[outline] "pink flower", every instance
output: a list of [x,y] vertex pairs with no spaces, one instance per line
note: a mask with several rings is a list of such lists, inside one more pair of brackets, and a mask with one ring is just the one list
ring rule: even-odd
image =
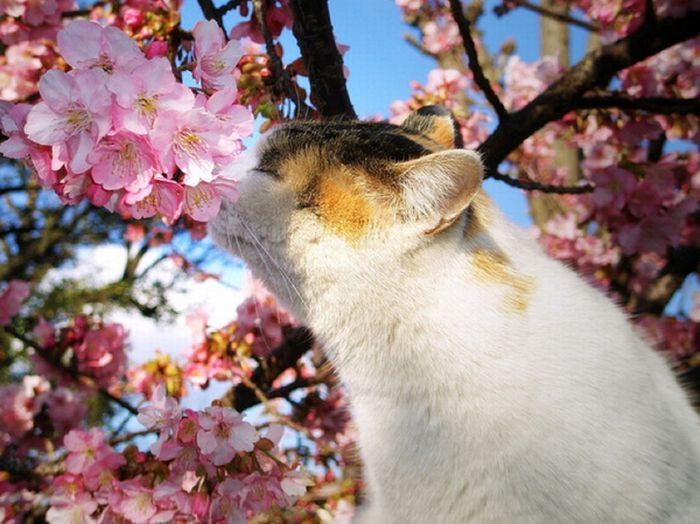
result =
[[396,5],[407,15],[416,13],[425,5],[423,0],[396,0]]
[[28,114],[25,131],[29,139],[39,144],[54,146],[54,168],[58,170],[65,161],[73,173],[82,173],[91,167],[87,160],[88,155],[94,148],[98,140],[106,134],[110,127],[109,109],[111,105],[111,96],[105,87],[106,75],[101,71],[78,71],[71,75],[52,69],[42,77],[39,85],[42,101],[35,105]]
[[8,325],[10,321],[19,311],[21,304],[30,296],[30,286],[28,282],[17,280],[11,280],[0,295],[0,327]]
[[[204,102],[201,94],[197,99],[195,104],[199,107],[203,107],[210,113],[216,116],[219,121],[222,125],[224,130],[232,139],[236,140],[252,135],[254,126],[254,116],[249,109],[244,106],[235,103],[236,99],[236,91],[233,89],[225,89],[216,92]],[[231,161],[235,155],[240,151],[241,147],[239,147],[231,151]]]
[[204,90],[217,90],[227,88],[235,89],[236,85],[233,72],[237,63],[243,55],[241,44],[234,40],[225,43],[224,33],[215,21],[209,20],[196,23],[193,33],[195,40],[195,52],[196,64],[193,73],[194,79],[201,80]]
[[670,216],[649,216],[635,223],[626,224],[619,229],[618,236],[618,241],[624,254],[633,254],[648,251],[664,254],[668,245],[677,245],[680,235],[680,231],[677,222]]
[[44,349],[51,347],[55,344],[55,329],[53,325],[44,319],[44,317],[40,317],[32,332],[37,343]]
[[71,429],[79,425],[84,419],[87,413],[87,407],[84,396],[64,387],[60,387],[51,391],[46,399],[47,411],[52,421],[55,430],[58,434],[62,434]]
[[152,59],[158,57],[166,57],[168,52],[168,42],[161,40],[152,40],[147,46],[145,50],[145,55],[147,59]]
[[60,52],[68,64],[77,69],[86,69],[99,68],[110,74],[117,70],[129,72],[145,60],[135,41],[127,36],[123,31],[113,27],[102,27],[97,23],[79,19],[73,21],[58,33],[57,39]]
[[12,159],[28,159],[42,185],[46,186],[56,183],[56,176],[51,167],[51,152],[50,148],[38,145],[30,141],[24,131],[27,116],[32,108],[30,104],[20,104],[12,105],[5,102],[0,102],[0,127],[8,139],[0,144],[0,154]]
[[426,48],[430,53],[437,54],[448,51],[461,43],[461,39],[458,27],[452,20],[448,21],[444,20],[440,23],[431,20],[423,26],[423,42]]
[[0,3],[0,13],[13,17],[21,17],[24,13],[26,8],[25,4],[26,0],[2,0]]
[[165,386],[161,384],[156,387],[151,400],[151,404],[145,407],[139,409],[138,419],[146,428],[163,430],[172,429],[181,419],[182,413],[178,404],[174,398],[167,396]]
[[447,98],[452,96],[456,93],[462,91],[467,88],[468,84],[466,77],[461,73],[454,69],[434,69],[429,72],[427,82],[425,88],[427,92],[442,92],[442,96]]
[[693,300],[691,308],[688,315],[691,321],[698,323],[700,323],[700,291],[696,291],[693,295]]
[[144,14],[142,10],[126,6],[119,11],[124,22],[127,26],[132,28],[136,28],[144,24],[145,20]]
[[240,499],[244,483],[240,480],[229,477],[217,485],[215,492],[212,497],[211,506],[211,517],[216,522],[225,522],[228,524],[245,524],[247,521],[245,513],[241,509]]
[[224,465],[231,461],[238,451],[252,451],[258,437],[257,432],[253,426],[243,420],[243,416],[232,408],[208,407],[199,416],[199,423],[200,429],[197,434],[197,444],[202,453],[206,456],[216,465]]
[[124,350],[126,331],[121,325],[113,323],[94,330],[88,331],[80,345],[73,347],[78,363],[78,370],[82,373],[94,378],[102,387],[107,387],[124,374],[126,365],[126,356]]
[[34,417],[41,409],[51,385],[44,378],[34,375],[29,375],[24,377],[21,384],[11,384],[0,386],[0,423],[0,443],[7,439],[2,434],[9,434],[11,440],[18,440],[34,427]]
[[220,176],[214,179],[211,183],[201,182],[195,187],[186,186],[184,200],[183,211],[193,219],[204,222],[208,221],[218,214],[220,207],[222,197],[232,202],[236,201],[238,197],[238,193],[235,180]]
[[93,180],[107,190],[125,189],[129,192],[136,193],[148,187],[154,177],[159,171],[154,153],[144,137],[124,131],[116,134],[109,135],[102,140],[88,158],[93,165],[91,175]]
[[82,475],[88,479],[98,479],[104,470],[113,470],[125,463],[124,458],[113,450],[105,441],[104,434],[99,428],[92,428],[87,432],[75,429],[66,434],[63,441],[68,454],[64,462],[67,472]]
[[161,164],[168,174],[172,174],[178,166],[185,174],[184,185],[196,186],[200,181],[209,182],[213,180],[217,157],[229,158],[232,151],[237,149],[237,143],[224,133],[221,124],[216,117],[200,109],[194,109],[186,111],[163,111],[156,119],[150,138],[153,148],[158,151]]
[[145,230],[143,226],[139,224],[130,223],[126,225],[125,231],[123,236],[124,240],[130,243],[137,243],[143,240],[145,236]]
[[43,24],[55,24],[59,22],[61,13],[73,8],[76,3],[72,0],[26,0],[26,10],[24,14],[23,19],[26,23],[32,26],[39,26]]
[[142,485],[139,478],[135,478],[130,480],[120,482],[114,491],[109,497],[109,504],[113,511],[130,522],[137,523],[165,523],[172,522],[175,515],[175,510],[168,508],[168,501],[161,499],[159,505],[154,498],[154,494],[152,490]]
[[184,190],[177,182],[158,176],[153,179],[153,183],[141,192],[134,194],[127,193],[124,198],[123,203],[124,208],[136,219],[151,217],[159,213],[165,218],[170,221],[174,220],[179,216],[184,196]]
[[98,504],[88,492],[79,492],[72,496],[64,496],[52,497],[50,507],[46,514],[46,520],[51,524],[92,524],[98,521],[91,516],[98,508]]
[[508,109],[516,110],[521,108],[538,95],[561,74],[561,67],[557,57],[547,56],[531,64],[526,63],[516,56],[511,56],[506,63],[504,71],[504,79],[505,87],[503,101]]
[[[256,472],[248,475],[242,479],[244,486],[239,496],[241,507],[245,510],[254,514],[269,510],[274,505],[282,507],[288,505],[291,501],[291,497],[288,497],[281,485],[281,479],[273,476],[265,475]],[[292,491],[296,491],[291,482],[287,482],[287,487]]]
[[194,97],[190,89],[176,82],[170,63],[166,58],[154,58],[138,66],[131,72],[118,70],[108,79],[107,86],[115,95],[116,104],[113,111],[114,126],[118,129],[122,128],[137,134],[146,135],[151,129],[159,111],[171,109],[183,111],[193,106]]
[[590,175],[591,180],[595,183],[595,189],[592,196],[593,202],[599,207],[611,206],[613,208],[618,210],[622,208],[637,185],[636,177],[630,172],[618,167],[610,167],[605,169],[596,171]]
[[291,324],[293,320],[285,310],[279,306],[273,296],[269,294],[262,296],[253,296],[248,298],[238,306],[236,319],[237,329],[236,336],[251,346],[251,353],[257,356],[263,356],[268,354],[282,342],[283,336],[282,326]]

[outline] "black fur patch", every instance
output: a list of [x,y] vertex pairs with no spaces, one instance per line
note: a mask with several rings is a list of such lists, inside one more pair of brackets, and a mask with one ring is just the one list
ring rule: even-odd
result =
[[381,175],[380,171],[386,171],[386,164],[407,161],[432,152],[413,140],[398,126],[386,123],[366,122],[350,122],[339,121],[322,123],[302,122],[292,122],[277,129],[267,142],[260,154],[261,169],[275,171],[284,159],[306,149],[317,149],[328,162],[354,166],[362,166],[373,175]]

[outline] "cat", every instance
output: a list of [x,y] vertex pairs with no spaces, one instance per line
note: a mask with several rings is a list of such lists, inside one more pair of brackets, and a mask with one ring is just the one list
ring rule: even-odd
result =
[[564,265],[547,257],[526,232],[508,222],[481,189],[483,167],[477,152],[454,148],[456,137],[453,119],[443,110],[430,106],[410,115],[402,126],[368,122],[291,122],[267,134],[250,154],[232,167],[240,181],[240,201],[225,204],[209,230],[218,244],[242,258],[299,320],[309,325],[348,388],[363,461],[368,504],[359,508],[356,522],[376,524],[403,523],[687,523],[700,521],[700,420],[662,357],[635,333],[622,310]]

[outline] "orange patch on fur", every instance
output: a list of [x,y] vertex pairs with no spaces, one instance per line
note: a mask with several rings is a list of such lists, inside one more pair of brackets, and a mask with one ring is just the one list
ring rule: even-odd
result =
[[329,229],[350,241],[356,241],[371,227],[373,216],[372,207],[361,189],[352,180],[350,174],[341,171],[330,175],[321,176],[316,192],[315,200],[318,213]]
[[293,156],[284,160],[280,166],[279,171],[285,182],[296,193],[301,193],[307,190],[320,168],[320,160],[316,151],[310,150],[303,150]]
[[508,310],[520,313],[525,312],[534,287],[534,279],[529,276],[519,274],[511,267],[509,259],[502,252],[479,249],[473,253],[472,268],[478,281],[485,283],[499,283],[510,288],[504,299],[504,304]]
[[434,118],[434,125],[432,129],[428,134],[429,137],[437,143],[446,148],[451,149],[454,145],[454,125],[451,119],[446,117]]

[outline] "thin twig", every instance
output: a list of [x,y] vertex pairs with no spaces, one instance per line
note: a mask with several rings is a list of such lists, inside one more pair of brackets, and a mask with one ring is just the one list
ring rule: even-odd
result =
[[[573,17],[569,15],[552,10],[551,10],[540,5],[534,4],[526,0],[509,0],[514,4],[537,13],[543,16],[557,20],[566,23],[577,26],[592,32],[599,32],[599,27],[593,23]],[[504,15],[513,10],[504,4],[494,7],[494,13],[499,17]]]
[[241,380],[244,385],[254,391],[257,398],[264,406],[268,413],[274,417],[276,421],[301,433],[311,440],[315,440],[309,429],[294,421],[289,417],[281,413],[272,403],[269,397],[248,377],[244,374],[241,375]]
[[2,195],[14,192],[21,192],[32,191],[40,189],[39,185],[31,184],[20,184],[22,185],[8,186],[4,187],[0,187],[0,195]]
[[613,77],[620,71],[674,45],[696,36],[700,33],[700,10],[689,11],[683,18],[666,17],[657,19],[653,24],[644,24],[634,32],[616,41],[597,48],[588,53],[574,66],[563,73],[561,77],[519,111],[511,113],[507,122],[500,122],[496,129],[478,148],[482,154],[486,165],[493,170],[513,151],[522,144],[525,139],[550,122],[558,120],[575,107],[577,101],[593,90],[605,88]]
[[134,438],[151,434],[157,431],[154,429],[146,429],[143,430],[132,432],[119,436],[115,436],[109,440],[109,444],[113,446],[121,443],[130,441]]
[[685,98],[653,97],[635,98],[619,93],[609,93],[611,94],[586,96],[573,100],[573,109],[600,109],[613,108],[635,110],[659,114],[689,114],[700,115],[700,98]]
[[459,29],[463,43],[463,46],[468,57],[469,66],[476,84],[484,94],[486,98],[497,114],[500,121],[505,121],[509,118],[509,113],[495,92],[489,81],[484,74],[478,59],[478,54],[476,49],[476,45],[471,33],[471,24],[466,17],[460,0],[450,0],[450,6],[452,15]]
[[248,0],[231,0],[218,8],[218,11],[222,17],[230,11],[239,7],[243,2]]
[[201,10],[204,16],[207,20],[213,20],[220,26],[223,31],[226,38],[228,38],[225,27],[224,28],[223,18],[222,14],[220,10],[216,8],[211,0],[197,0]]
[[[313,339],[309,330],[303,327],[289,329],[285,334],[284,341],[265,358],[264,364],[255,369],[250,380],[260,388],[267,389],[282,372],[295,365],[299,358],[312,348]],[[229,405],[241,412],[261,402],[254,390],[242,383],[229,390],[221,400],[225,405]]]
[[21,342],[26,346],[35,350],[37,355],[45,361],[59,370],[68,374],[77,381],[85,383],[97,391],[102,396],[106,399],[117,404],[128,411],[133,415],[138,415],[138,410],[128,402],[112,394],[108,391],[98,386],[92,377],[78,373],[73,370],[68,369],[51,359],[45,354],[45,350],[39,346],[36,342],[28,338],[15,330],[10,326],[3,326],[3,330],[13,337]]
[[594,186],[587,184],[576,186],[563,186],[544,184],[530,180],[522,180],[511,177],[494,170],[488,170],[485,178],[492,178],[503,182],[510,186],[530,191],[539,191],[543,193],[554,194],[584,194],[594,191]]
[[436,54],[431,52],[410,33],[407,33],[403,35],[404,40],[422,54],[431,58],[436,58]]

